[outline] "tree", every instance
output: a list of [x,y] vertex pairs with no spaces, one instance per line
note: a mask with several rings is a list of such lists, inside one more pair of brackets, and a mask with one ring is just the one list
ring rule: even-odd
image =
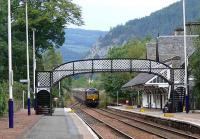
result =
[[43,70],[49,71],[54,70],[52,69],[63,63],[62,55],[61,55],[60,51],[56,51],[52,48],[50,49],[44,53],[42,58],[43,60],[42,59],[43,66]]
[[0,5],[0,41],[2,44],[2,41],[6,41],[7,37],[7,32],[6,34],[7,28],[6,29],[7,21],[7,1],[3,0],[1,0],[0,3],[1,7]]
[[[195,86],[193,88],[193,95],[195,99],[196,97],[197,102],[199,105],[196,107],[200,108],[200,74],[199,75],[200,71],[200,37],[199,35],[195,42],[195,47],[196,47],[195,51],[191,57],[190,60],[189,64],[190,64],[189,66],[191,70],[192,74],[193,76],[194,74],[195,82]],[[196,31],[200,34],[200,29],[199,27]]]
[[[29,34],[30,64],[30,68],[32,68],[31,50],[32,42],[32,28],[36,28],[36,49],[37,63],[37,67],[43,66],[42,59],[42,55],[45,51],[49,49],[54,48],[54,49],[59,47],[63,45],[64,39],[64,29],[67,25],[71,24],[82,25],[83,23],[81,16],[81,8],[71,2],[71,0],[54,0],[43,2],[36,0],[27,0],[28,2],[29,27]],[[26,78],[26,45],[25,22],[25,6],[19,6],[19,0],[13,0],[12,3],[12,46],[13,61],[14,79],[16,81],[23,78]],[[7,33],[7,0],[0,0],[0,80],[1,82],[8,79],[8,66]]]
[[[51,71],[56,67],[63,63],[62,55],[61,55],[60,51],[56,51],[56,50],[52,48],[48,50],[43,54],[42,61],[41,63],[44,63],[40,66],[43,67],[39,70],[50,71]],[[61,94],[61,96],[63,97],[59,98],[59,102],[60,102],[64,103],[65,99],[69,98],[69,92],[71,88],[71,82],[72,82],[70,77],[69,77],[65,79],[64,78],[61,82],[60,80]],[[58,89],[58,87],[59,89],[58,84],[57,84],[52,87],[52,96],[53,98],[56,97],[58,98],[59,96]]]
[[147,41],[152,40],[150,39],[152,38],[148,37],[143,40],[136,40],[138,39],[131,40],[122,47],[115,47],[111,48],[109,52],[108,53],[108,57],[111,58],[145,58],[146,54],[146,45]]
[[[43,2],[36,0],[29,0],[28,2],[29,32],[33,32],[31,30],[32,28],[36,28],[36,49],[37,55],[40,55],[42,51],[43,52],[49,48],[59,48],[64,42],[64,27],[70,24],[82,25],[83,23],[82,19],[81,18],[81,12],[80,7],[79,7],[75,4],[72,3],[71,0],[54,0]],[[14,34],[18,39],[19,40],[24,41],[25,39],[25,6],[20,7],[18,3],[18,0],[14,0],[13,7],[14,16],[13,17],[13,24]],[[30,42],[31,42],[32,37],[31,34],[29,38]]]
[[[148,40],[149,42],[150,38],[147,38],[143,40],[139,40],[133,39],[135,40],[130,40],[128,43],[123,46],[119,47],[115,47],[109,50],[108,54],[108,58],[133,58],[137,59],[141,58],[145,58],[146,52],[146,48],[145,46]],[[122,97],[126,95],[121,93],[120,94],[121,90],[120,90],[122,86],[135,76],[135,74],[133,73],[104,73],[106,74],[102,74],[102,81],[105,91],[112,97],[116,97],[116,92],[119,91],[119,96]]]

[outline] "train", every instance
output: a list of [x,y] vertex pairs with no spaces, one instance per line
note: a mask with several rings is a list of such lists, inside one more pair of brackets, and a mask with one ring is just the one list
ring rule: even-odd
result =
[[97,107],[99,103],[99,91],[95,88],[86,88],[88,89],[81,88],[77,88],[79,89],[74,89],[72,90],[73,96],[76,99],[80,102],[85,104],[86,106],[91,107]]
[[[83,89],[85,88],[80,88],[76,89],[72,89],[73,96],[80,102],[84,103],[86,106],[91,107],[97,107],[99,103],[99,91],[97,89],[93,88]],[[52,115],[53,111],[52,102],[52,97],[50,92],[49,94],[49,90],[41,90],[37,93],[36,94],[36,98],[34,103],[34,107],[36,114],[43,114]]]

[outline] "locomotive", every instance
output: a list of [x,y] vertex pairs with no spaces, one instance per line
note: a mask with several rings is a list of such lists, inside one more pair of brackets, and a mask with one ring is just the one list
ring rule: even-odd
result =
[[80,88],[78,89],[74,89],[72,90],[74,98],[75,98],[79,101],[85,104],[86,106],[91,107],[97,107],[99,103],[99,91],[97,89],[93,88],[83,89],[84,88]]

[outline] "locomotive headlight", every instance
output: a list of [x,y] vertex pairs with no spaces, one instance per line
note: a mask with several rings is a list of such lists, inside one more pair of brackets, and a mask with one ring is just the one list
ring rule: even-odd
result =
[[93,100],[94,102],[94,97]]

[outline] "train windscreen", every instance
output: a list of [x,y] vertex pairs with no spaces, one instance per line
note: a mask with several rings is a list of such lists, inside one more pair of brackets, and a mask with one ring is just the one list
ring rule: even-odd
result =
[[93,94],[97,94],[97,91],[87,91],[88,96],[89,95]]

